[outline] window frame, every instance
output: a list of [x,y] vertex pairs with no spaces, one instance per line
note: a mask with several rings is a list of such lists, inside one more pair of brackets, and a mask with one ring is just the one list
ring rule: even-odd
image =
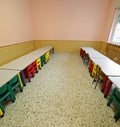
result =
[[112,25],[109,36],[108,40],[108,44],[109,43],[117,45],[120,45],[120,41],[118,42],[113,42],[113,39],[115,32],[116,27],[118,23],[118,19],[120,15],[120,8],[118,8],[115,10],[115,14]]

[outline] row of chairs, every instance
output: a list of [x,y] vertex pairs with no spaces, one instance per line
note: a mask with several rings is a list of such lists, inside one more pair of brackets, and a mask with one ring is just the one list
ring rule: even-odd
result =
[[0,115],[3,116],[5,112],[5,109],[2,103],[5,99],[6,100],[7,97],[9,97],[12,102],[15,102],[16,97],[15,96],[14,92],[17,87],[19,87],[20,91],[23,92],[23,88],[21,80],[19,74],[15,76],[12,78],[12,79],[2,86],[0,88],[0,109],[2,110],[3,114]]
[[[9,99],[13,102],[15,102],[16,96],[15,98],[15,94],[14,92],[16,88],[19,88],[20,91],[23,92],[23,84],[21,80],[20,74],[17,75],[12,78],[12,79],[2,86],[0,88],[0,116],[3,117],[5,112],[5,109],[3,105],[3,103],[9,96]],[[35,75],[35,71],[36,73],[40,70],[39,69],[43,68],[41,67],[48,62],[50,58],[50,53],[49,51],[47,52],[39,58],[26,67],[23,71],[25,76],[28,80],[30,83],[31,79],[30,81],[31,76],[31,74],[33,78]]]
[[38,73],[39,69],[41,69],[43,65],[44,67],[44,63],[45,64],[49,61],[50,57],[50,52],[48,52],[46,53],[32,63],[26,67],[24,71],[23,70],[24,74],[30,83],[31,79],[30,81],[31,74],[33,78],[35,76],[35,72]]
[[[102,70],[100,66],[96,64],[90,59],[89,54],[88,54],[82,49],[80,49],[80,55],[83,61],[83,62],[88,68],[90,74],[93,78],[93,80],[92,85],[95,81],[96,82],[95,86],[95,90],[96,89],[98,82],[102,83],[104,79],[105,75]],[[110,106],[113,101],[114,101],[118,108],[118,109],[115,114],[114,116],[115,120],[115,123],[120,117],[120,91],[119,89],[115,87],[114,90],[113,90],[111,95],[108,101],[107,106]],[[110,80],[108,83],[112,83]]]

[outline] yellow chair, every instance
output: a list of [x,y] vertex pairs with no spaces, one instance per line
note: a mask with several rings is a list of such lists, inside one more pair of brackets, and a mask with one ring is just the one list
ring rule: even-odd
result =
[[105,75],[100,67],[101,66],[96,65],[96,73],[94,73],[93,78],[93,82],[92,83],[96,82],[95,88],[96,90],[96,87],[99,81],[101,82],[105,79],[104,78]]
[[94,62],[92,73],[92,77],[94,77],[96,74],[97,70],[97,66]]
[[48,62],[50,58],[50,52],[49,51],[45,54],[46,62]]
[[3,117],[4,115],[3,111],[0,109],[0,117]]
[[41,59],[39,57],[36,61],[37,65],[37,70],[40,69],[41,69]]

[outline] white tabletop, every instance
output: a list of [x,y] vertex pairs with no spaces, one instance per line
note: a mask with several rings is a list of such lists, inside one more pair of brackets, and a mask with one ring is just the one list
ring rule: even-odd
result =
[[5,84],[16,75],[20,72],[19,71],[7,70],[0,70],[0,80],[1,78],[0,83],[0,87]]
[[92,57],[95,58],[93,57],[98,58],[106,58],[106,56],[102,54],[97,51],[92,52],[90,51],[86,53],[90,54],[89,55],[91,59]]
[[117,88],[120,88],[120,77],[109,77],[109,78]]
[[84,51],[85,49],[85,52],[89,54],[90,58],[92,57],[101,58],[105,58],[107,57],[96,50],[90,47],[81,47]]
[[40,48],[27,54],[12,61],[8,63],[1,66],[0,67],[0,68],[4,69],[2,68],[6,69],[21,70],[25,69],[25,68],[33,62],[38,58],[40,57],[47,52],[53,48],[52,46],[47,46]]
[[98,64],[101,68],[104,73],[108,76],[117,76],[115,77],[120,76],[120,65],[116,63],[108,58],[104,59],[92,58],[90,58],[94,61],[92,62],[95,62],[95,64]]
[[84,50],[89,51],[94,51],[95,49],[91,47],[80,47]]

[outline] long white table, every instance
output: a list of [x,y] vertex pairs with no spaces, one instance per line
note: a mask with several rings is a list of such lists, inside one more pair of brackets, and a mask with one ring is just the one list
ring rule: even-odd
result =
[[[4,74],[4,73],[2,74],[2,72],[4,72],[5,70],[14,71],[16,72],[14,73],[19,72],[20,72],[22,80],[24,85],[26,85],[26,83],[23,72],[24,69],[38,58],[39,58],[47,52],[51,50],[53,50],[54,50],[52,46],[47,46],[40,48],[27,54],[12,61],[8,63],[1,66],[0,65],[0,70],[3,70],[1,73],[0,71],[0,75],[2,75],[6,76]],[[53,52],[55,51],[51,51]],[[2,81],[2,78],[1,79]]]
[[[108,77],[110,76],[111,77],[119,77],[120,79],[120,65],[111,60],[112,59],[107,58],[101,59],[95,58],[91,58],[91,61],[92,59],[94,63],[100,66],[105,75],[104,81],[101,88],[101,91],[104,92],[104,97],[108,97],[107,96],[110,90],[112,83],[113,82],[110,82]],[[108,81],[109,81],[108,85],[106,85]]]
[[96,50],[90,47],[81,47],[88,55],[89,53],[90,58],[93,58],[91,57],[96,58],[105,58],[107,57]]
[[52,50],[53,47],[51,46],[46,46],[41,48],[40,48],[27,54],[12,61],[8,63],[1,66],[0,65],[0,69],[4,69],[19,70],[23,70],[30,64],[38,58],[45,54],[47,52],[51,50]]
[[54,53],[54,47],[50,46],[47,46],[43,47],[32,52],[27,54],[12,61],[8,63],[3,65],[4,66],[0,66],[0,87],[7,83],[9,81],[15,76],[19,74],[21,74],[21,78],[22,78],[23,85],[26,85],[26,82],[24,76],[23,71],[27,66],[33,62],[38,58],[39,58],[47,52],[50,51],[53,53]]
[[[110,59],[106,56],[102,54],[94,49],[90,47],[81,47],[85,52],[89,54],[91,60],[96,64],[100,66],[105,75],[104,81],[102,85],[101,91],[103,92],[104,90],[104,97],[107,97],[108,94],[112,84],[113,83],[108,80],[111,80],[116,81],[116,84],[118,84],[118,80],[112,80],[114,79],[120,78],[120,65],[116,63]],[[107,82],[109,82],[107,86],[106,85]],[[110,77],[111,77],[111,79],[107,78]],[[117,86],[120,88],[120,85]]]

